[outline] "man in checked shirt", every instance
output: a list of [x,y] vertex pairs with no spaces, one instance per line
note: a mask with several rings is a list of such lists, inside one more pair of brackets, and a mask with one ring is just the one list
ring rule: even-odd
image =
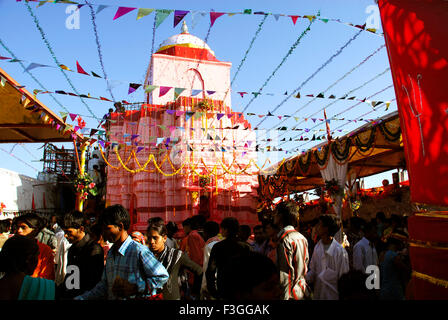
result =
[[144,298],[156,294],[158,288],[160,290],[167,281],[169,276],[167,271],[164,267],[155,257],[147,247],[133,240],[127,232],[130,226],[130,216],[126,209],[120,205],[114,205],[106,208],[100,216],[98,222],[102,227],[104,239],[114,244],[113,245],[107,255],[105,268],[100,282],[92,289],[74,298],[77,300],[83,300],[106,299],[111,300],[133,298]]

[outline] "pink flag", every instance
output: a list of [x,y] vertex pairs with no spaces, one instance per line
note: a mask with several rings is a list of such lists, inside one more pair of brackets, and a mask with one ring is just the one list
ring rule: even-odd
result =
[[211,27],[215,23],[216,19],[220,17],[226,13],[214,12],[210,12]]
[[123,7],[119,7],[113,19],[113,20],[117,19],[122,16],[138,8]]
[[247,94],[247,92],[237,92],[242,96],[240,97],[244,98],[244,94]]
[[69,115],[72,121],[74,121],[78,115],[76,114],[74,114],[70,113]]
[[161,97],[165,95],[172,87],[160,86],[159,91],[159,97]]

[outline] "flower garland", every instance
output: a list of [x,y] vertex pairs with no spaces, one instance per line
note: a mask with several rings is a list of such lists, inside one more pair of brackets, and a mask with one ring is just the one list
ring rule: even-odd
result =
[[344,195],[344,191],[335,179],[334,178],[330,180],[325,180],[325,190],[330,197],[338,196],[342,196]]
[[89,194],[95,197],[98,193],[98,189],[97,191],[96,185],[93,181],[93,179],[87,174],[82,175],[78,174],[76,179],[73,181],[73,185],[77,193],[80,193],[82,199],[85,200],[88,196]]

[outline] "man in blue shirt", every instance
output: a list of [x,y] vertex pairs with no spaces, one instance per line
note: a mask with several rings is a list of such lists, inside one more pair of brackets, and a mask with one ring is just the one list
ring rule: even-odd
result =
[[155,294],[167,281],[169,276],[167,271],[164,267],[155,257],[147,247],[133,240],[127,232],[130,226],[130,216],[126,209],[120,205],[114,205],[106,208],[99,218],[98,223],[102,226],[104,239],[114,244],[109,251],[106,260],[106,265],[101,279],[93,289],[75,298],[75,299],[80,300],[106,299],[110,300],[132,298],[143,298]]

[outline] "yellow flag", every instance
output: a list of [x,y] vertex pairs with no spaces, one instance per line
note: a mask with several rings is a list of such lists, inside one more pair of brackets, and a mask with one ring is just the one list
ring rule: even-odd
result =
[[62,64],[61,63],[60,68],[68,71],[73,71],[71,70],[66,66]]
[[138,20],[148,15],[154,11],[154,9],[142,8],[140,8],[137,15],[137,20]]

